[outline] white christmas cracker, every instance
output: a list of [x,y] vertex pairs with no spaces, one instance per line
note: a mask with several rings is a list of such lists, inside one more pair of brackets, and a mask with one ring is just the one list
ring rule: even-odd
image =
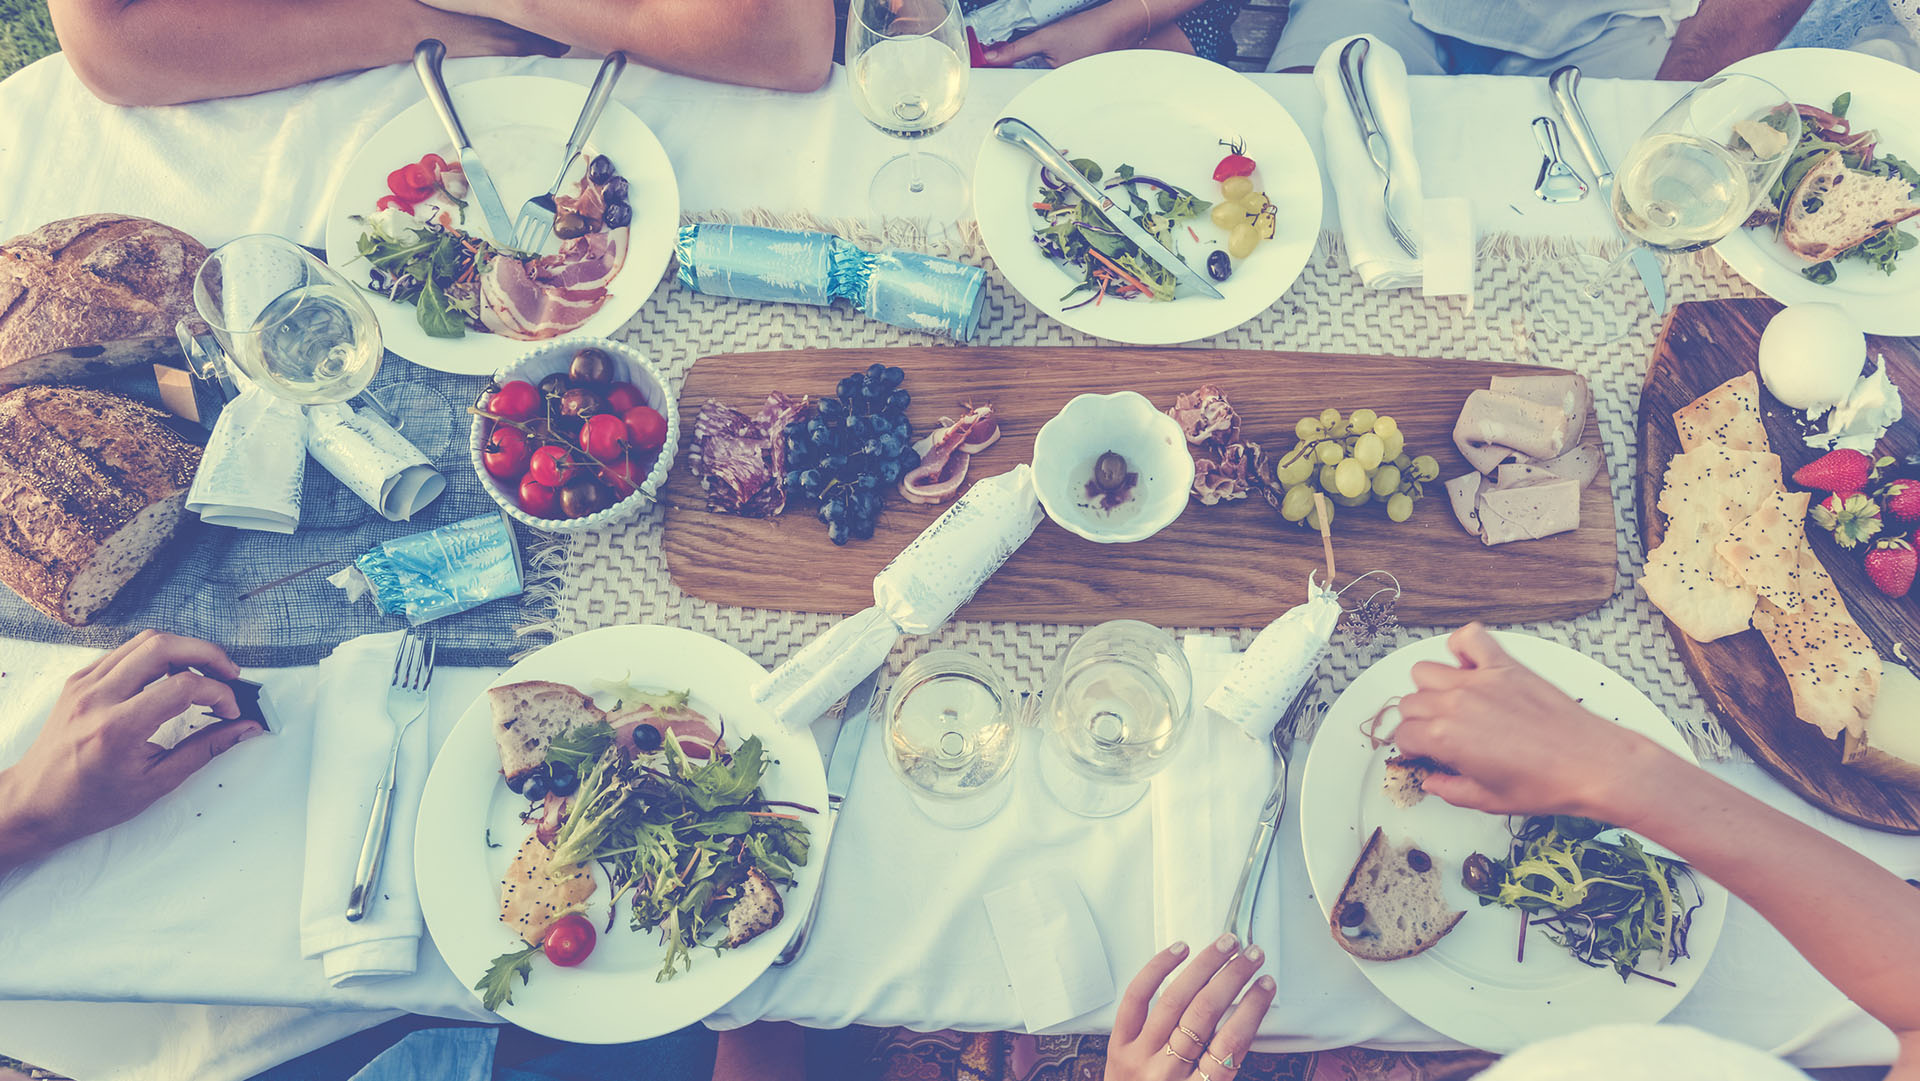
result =
[[1207,708],[1239,725],[1248,736],[1264,742],[1293,699],[1312,676],[1343,613],[1336,593],[1309,580],[1307,602],[1289,610],[1261,631],[1206,702]]

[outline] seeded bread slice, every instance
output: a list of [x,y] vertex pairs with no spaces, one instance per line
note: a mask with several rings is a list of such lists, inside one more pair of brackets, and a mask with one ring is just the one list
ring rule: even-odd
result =
[[[1846,168],[1839,151],[1830,151],[1806,174],[1789,198],[1780,236],[1789,248],[1809,263],[1827,261],[1920,213],[1920,203],[1912,202],[1913,186],[1900,178],[1874,175]],[[1808,202],[1817,202],[1816,209],[1807,210]]]
[[758,867],[749,869],[747,877],[741,886],[742,895],[728,912],[726,947],[738,947],[777,925],[783,917],[784,907],[777,889],[771,880]]
[[1425,798],[1424,782],[1431,774],[1445,770],[1431,759],[1394,754],[1385,761],[1383,787],[1390,801],[1399,808],[1411,808]]
[[493,717],[493,729],[503,774],[510,783],[535,771],[544,763],[547,747],[557,737],[579,725],[606,720],[606,714],[595,705],[590,697],[569,685],[548,681],[526,681],[493,688],[488,691]]
[[1330,927],[1333,938],[1344,950],[1362,959],[1378,961],[1400,960],[1424,952],[1449,933],[1465,913],[1447,910],[1438,869],[1430,857],[1410,843],[1399,847],[1387,843],[1382,829],[1376,827],[1331,911]]

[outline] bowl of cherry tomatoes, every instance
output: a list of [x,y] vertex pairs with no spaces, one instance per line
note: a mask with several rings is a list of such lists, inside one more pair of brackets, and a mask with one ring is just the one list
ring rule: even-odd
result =
[[667,480],[679,439],[678,418],[663,376],[638,350],[600,337],[568,336],[541,343],[501,370],[474,405],[469,454],[484,488],[509,515],[538,529],[562,532],[582,531],[621,521],[652,505]]

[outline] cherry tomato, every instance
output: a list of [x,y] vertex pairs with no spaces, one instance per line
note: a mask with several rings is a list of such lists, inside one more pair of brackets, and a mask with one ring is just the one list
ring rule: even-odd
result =
[[449,164],[440,156],[434,153],[428,153],[421,158],[419,164],[423,167],[430,170],[436,174],[446,171]]
[[497,426],[490,432],[483,450],[483,464],[490,475],[503,480],[516,480],[525,473],[533,450],[525,434],[513,427]]
[[1217,165],[1212,177],[1218,182],[1223,182],[1234,177],[1242,177],[1250,175],[1256,168],[1255,162],[1243,153],[1243,146],[1238,143],[1228,143],[1223,141],[1221,145],[1226,146],[1229,152]]
[[614,384],[605,396],[611,412],[618,414],[624,414],[630,410],[646,404],[646,399],[642,391],[632,383],[620,382]]
[[549,961],[559,967],[570,967],[580,964],[590,955],[596,945],[596,933],[591,921],[577,911],[562,917],[551,924],[543,937],[544,952]]
[[562,487],[577,469],[569,459],[568,448],[557,445],[546,445],[533,451],[528,468],[528,476],[539,483],[554,488]]
[[628,431],[621,418],[611,413],[599,413],[588,417],[583,426],[581,439],[583,447],[589,455],[602,463],[609,463],[623,457],[626,447]]
[[645,473],[631,457],[623,453],[617,459],[607,462],[600,471],[600,475],[614,491],[617,498],[624,498],[637,490],[639,483],[645,478]]
[[541,518],[555,518],[557,513],[559,504],[559,492],[557,488],[541,484],[529,475],[521,480],[518,490],[518,500],[521,508],[529,514]]
[[657,411],[647,406],[640,406],[623,413],[623,419],[629,435],[630,447],[639,450],[653,450],[663,446],[667,433],[666,419]]
[[541,397],[537,389],[529,382],[522,380],[514,380],[503,385],[488,399],[487,408],[492,412],[510,420],[525,420],[533,417],[540,407]]

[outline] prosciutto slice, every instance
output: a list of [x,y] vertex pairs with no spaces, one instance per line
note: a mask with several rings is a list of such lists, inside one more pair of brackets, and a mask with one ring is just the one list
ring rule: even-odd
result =
[[566,241],[558,253],[530,259],[503,254],[494,257],[479,278],[479,314],[482,325],[494,333],[519,340],[540,340],[571,332],[593,317],[605,305],[609,285],[623,266],[630,229],[623,227],[588,234]]
[[634,741],[634,731],[641,726],[653,728],[664,735],[671,731],[689,758],[704,759],[712,757],[720,748],[720,734],[708,721],[704,715],[688,707],[663,709],[649,705],[640,705],[616,714],[608,721],[615,727],[615,745],[630,756],[641,753]]
[[901,495],[910,502],[925,505],[936,505],[954,497],[964,482],[972,455],[994,443],[1000,436],[998,422],[991,405],[973,407],[961,419],[942,418],[942,427],[916,443],[914,448],[921,456],[920,464],[901,478],[899,488]]

